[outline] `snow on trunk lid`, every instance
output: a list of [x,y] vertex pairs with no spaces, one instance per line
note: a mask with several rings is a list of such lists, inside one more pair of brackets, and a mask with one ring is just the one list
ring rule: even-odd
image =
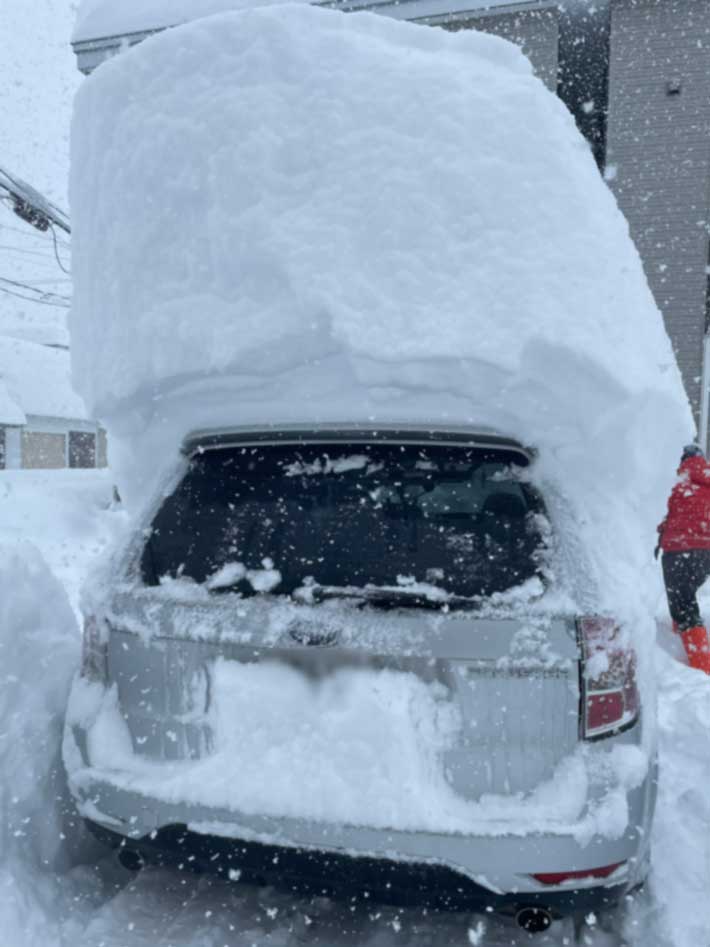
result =
[[[136,636],[115,633],[110,658],[118,687],[109,691],[88,742],[95,776],[157,799],[250,814],[404,830],[440,832],[489,832],[568,831],[586,803],[586,779],[583,755],[559,744],[559,733],[550,731],[544,747],[539,735],[550,716],[563,717],[565,694],[572,692],[565,674],[520,678],[511,668],[495,670],[495,662],[469,676],[464,664],[420,659],[356,662],[346,653],[323,649],[332,663],[325,673],[314,673],[307,660],[318,648],[271,649],[257,655],[250,649],[196,642],[152,641],[147,648]],[[202,717],[212,732],[208,752],[180,759],[181,725],[200,723],[169,691],[161,709],[153,699],[150,672],[138,669],[161,666],[179,665],[187,682],[195,669],[208,667],[210,699]],[[134,746],[115,738],[118,728],[132,736]],[[464,718],[473,709],[478,727],[472,730]],[[547,766],[538,763],[543,748]]]
[[[210,640],[156,636],[147,640],[115,627],[111,636],[109,664],[121,714],[131,734],[136,757],[146,761],[198,761],[209,770],[225,754],[251,767],[243,758],[246,749],[267,761],[291,739],[305,741],[312,749],[312,765],[336,773],[327,747],[356,740],[349,753],[362,760],[380,752],[377,738],[368,749],[357,742],[367,739],[365,731],[338,731],[336,721],[343,708],[338,682],[359,682],[349,695],[352,719],[372,717],[372,709],[364,696],[358,710],[356,699],[371,687],[380,695],[380,726],[393,734],[392,752],[397,756],[394,722],[388,716],[387,688],[391,682],[395,704],[405,691],[411,700],[432,710],[425,727],[416,716],[407,723],[417,730],[424,771],[437,774],[462,802],[487,795],[527,794],[549,778],[577,746],[579,701],[577,651],[572,624],[564,621],[529,622],[453,617],[439,623],[408,610],[384,616],[377,635],[366,644],[350,633],[347,643],[300,643],[284,629],[278,639],[217,635]],[[276,684],[280,681],[312,702],[312,715],[300,725],[297,704],[286,706]],[[239,749],[243,722],[254,718],[256,700],[271,721]],[[282,771],[287,782],[301,778],[285,757]],[[440,733],[433,717],[446,723]]]

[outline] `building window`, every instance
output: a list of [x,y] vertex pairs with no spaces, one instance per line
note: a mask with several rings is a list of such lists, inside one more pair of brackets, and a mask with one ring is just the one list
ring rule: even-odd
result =
[[66,447],[65,435],[61,434],[38,432],[32,432],[24,430],[22,434],[21,447],[22,467],[29,469],[54,469],[66,467],[65,451]]
[[69,431],[69,468],[92,468],[96,466],[96,437],[94,433],[87,432]]
[[4,427],[0,427],[0,469],[6,469],[6,430]]

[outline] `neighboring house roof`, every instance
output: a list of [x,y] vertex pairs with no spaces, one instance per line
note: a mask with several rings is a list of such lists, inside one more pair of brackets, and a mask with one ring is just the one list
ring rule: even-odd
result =
[[0,424],[5,425],[24,425],[26,422],[26,416],[20,407],[8,392],[4,379],[0,378]]
[[0,423],[11,424],[24,424],[27,415],[87,420],[87,412],[82,400],[72,388],[70,378],[70,356],[67,350],[0,335]]
[[[267,5],[276,0],[124,0],[120,4],[113,0],[83,0],[80,6],[72,40],[74,44],[140,33],[147,33],[212,14]],[[397,8],[396,16],[403,19],[416,18],[419,14],[413,10],[410,17],[407,11],[410,2],[413,7],[421,5],[414,0],[366,0],[313,0],[324,5],[348,9],[368,8],[386,12],[386,8]],[[480,11],[501,7],[522,8],[551,5],[549,0],[461,0],[455,4],[457,12]],[[435,12],[444,13],[451,12],[451,3],[444,0],[431,0],[426,4]]]

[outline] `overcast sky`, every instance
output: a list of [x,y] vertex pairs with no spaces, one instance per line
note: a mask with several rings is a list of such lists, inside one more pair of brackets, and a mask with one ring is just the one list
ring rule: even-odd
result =
[[50,196],[54,200],[66,208],[66,187],[68,168],[69,131],[72,98],[81,78],[75,66],[70,40],[77,6],[75,0],[0,0],[0,88],[3,94],[3,104],[0,110],[0,163]]
[[[64,209],[68,209],[67,190],[69,163],[69,137],[73,94],[81,81],[69,43],[76,13],[76,0],[0,0],[0,88],[3,92],[0,113],[0,166],[30,183]],[[0,206],[0,317],[0,333],[47,342],[65,342],[65,309],[20,299],[18,294],[35,295],[7,280],[20,281],[43,291],[69,296],[70,280],[56,262],[51,235],[40,233],[19,219],[5,206]],[[60,235],[60,256],[65,266],[69,266],[69,255],[64,236]]]

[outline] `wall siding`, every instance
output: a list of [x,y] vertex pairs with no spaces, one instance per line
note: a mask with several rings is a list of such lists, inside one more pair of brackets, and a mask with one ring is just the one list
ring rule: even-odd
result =
[[106,430],[100,427],[97,433],[97,466],[103,468],[108,466],[108,449],[107,434]]
[[464,29],[476,29],[498,35],[519,45],[530,60],[536,73],[552,91],[556,91],[557,85],[559,35],[559,16],[556,10],[548,9],[483,15],[442,24],[444,28],[453,31]]
[[5,445],[6,451],[5,460],[7,469],[18,469],[22,466],[21,427],[8,427],[6,430],[6,441]]
[[[705,0],[613,0],[612,16],[607,167],[616,174],[612,186],[642,257],[651,288],[662,311],[694,410],[699,410],[703,336],[705,332],[708,252],[708,218],[710,175],[710,4]],[[668,95],[668,83],[681,82],[680,94]]]

